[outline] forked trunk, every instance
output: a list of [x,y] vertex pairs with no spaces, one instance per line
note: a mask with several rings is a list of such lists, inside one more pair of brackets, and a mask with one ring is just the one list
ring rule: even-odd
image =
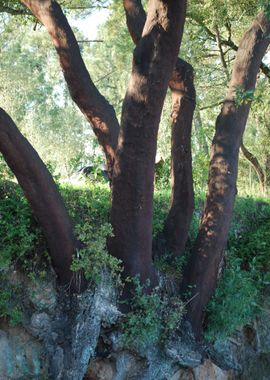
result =
[[197,239],[187,267],[184,274],[184,290],[191,290],[190,296],[192,300],[188,303],[187,318],[191,322],[195,335],[200,336],[205,308],[216,286],[218,271],[226,244],[236,192],[236,185],[239,150],[242,138],[251,104],[247,95],[247,91],[254,90],[257,76],[262,59],[269,44],[270,22],[261,12],[254,21],[251,27],[245,34],[240,43],[233,68],[232,76],[222,110],[216,121],[216,130],[212,146],[208,185],[208,193]]
[[[169,214],[166,220],[162,236],[158,236],[155,245],[158,252],[154,252],[161,255],[165,249],[178,255],[182,252],[188,237],[188,232],[193,212],[194,204],[194,197],[192,173],[191,132],[194,108],[195,108],[195,90],[193,80],[193,67],[183,60],[178,58],[169,82],[169,86],[172,92],[172,154],[171,169],[172,191],[170,209]],[[142,4],[140,0],[123,0],[124,4],[128,28],[133,41],[137,45],[141,37],[146,17]],[[159,241],[161,237],[162,242]]]
[[153,206],[153,191],[155,160],[158,128],[164,100],[169,80],[176,61],[182,35],[186,8],[186,1],[176,1],[150,0],[147,18],[141,38],[134,52],[133,67],[131,76],[122,111],[122,125],[114,170],[112,194],[112,205],[111,218],[115,235],[110,244],[110,249],[113,254],[123,260],[126,275],[131,276],[139,274],[143,283],[148,278],[153,280],[152,257],[152,228]]

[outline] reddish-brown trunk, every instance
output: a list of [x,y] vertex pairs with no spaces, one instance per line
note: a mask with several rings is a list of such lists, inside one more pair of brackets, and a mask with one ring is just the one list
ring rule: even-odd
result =
[[72,98],[87,119],[91,124],[100,144],[103,148],[106,156],[109,175],[111,178],[114,161],[114,156],[119,134],[119,124],[114,109],[108,102],[99,92],[92,81],[82,58],[78,44],[71,28],[57,1],[47,0],[20,0],[24,5],[31,10],[34,15],[47,29],[51,37],[59,58],[60,64]]
[[4,110],[0,108],[0,151],[3,155],[5,160],[19,182],[42,229],[46,239],[53,266],[57,274],[62,285],[69,285],[72,290],[80,291],[80,283],[76,281],[79,280],[70,269],[73,254],[78,246],[73,231],[72,223],[58,190],[49,172],[37,153],[27,140],[22,135],[12,120]]
[[[175,254],[182,252],[188,237],[188,232],[193,212],[194,204],[194,197],[192,173],[191,134],[192,123],[195,104],[195,90],[193,80],[193,69],[191,65],[178,58],[169,82],[169,86],[172,92],[172,160],[171,167],[172,189],[171,202],[169,214],[165,223],[164,231],[164,235],[166,239],[166,248]],[[124,0],[124,4],[128,28],[131,36],[135,44],[138,44],[141,37],[146,16],[140,0]]]
[[152,263],[152,235],[153,195],[154,169],[158,128],[163,104],[168,84],[177,56],[182,35],[186,8],[186,1],[172,1],[150,0],[147,18],[141,38],[134,52],[133,67],[127,93],[124,101],[122,113],[122,126],[116,158],[113,180],[112,205],[111,218],[115,235],[111,242],[111,252],[124,261],[125,274],[133,276],[139,274],[143,282],[148,278],[153,278]]
[[193,71],[192,66],[182,60],[178,59],[174,74],[170,82],[170,87],[172,91],[172,98],[173,108],[172,112],[171,165],[171,177],[172,189],[170,209],[165,223],[164,232],[166,240],[167,249],[177,256],[183,252],[188,236],[189,228],[193,213],[194,207],[194,197],[192,171],[191,136],[193,116],[195,107],[195,90],[193,80]]
[[[257,16],[250,29],[245,34],[240,43],[233,68],[232,78],[229,84],[228,93],[220,114],[217,119],[215,136],[212,145],[211,158],[209,172],[208,193],[197,239],[188,265],[184,274],[184,289],[191,289],[192,300],[188,303],[187,318],[191,323],[195,334],[199,336],[201,332],[204,310],[216,286],[218,269],[223,255],[231,219],[236,191],[236,184],[239,150],[251,103],[245,100],[245,91],[255,89],[256,80],[260,65],[269,43],[270,23],[262,13]],[[238,93],[243,94],[240,98]]]

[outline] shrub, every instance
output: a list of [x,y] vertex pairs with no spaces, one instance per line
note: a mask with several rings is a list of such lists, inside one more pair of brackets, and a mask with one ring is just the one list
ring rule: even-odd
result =
[[73,260],[71,269],[74,271],[78,271],[83,270],[87,280],[94,282],[95,284],[99,284],[102,278],[102,274],[108,270],[112,280],[118,285],[120,285],[120,274],[122,270],[121,261],[110,255],[107,251],[106,243],[107,237],[112,236],[112,228],[110,224],[106,223],[99,227],[99,229],[95,231],[91,224],[84,222],[76,227],[79,240],[83,243],[84,247],[77,251],[77,255]]
[[222,340],[229,336],[239,327],[252,321],[259,312],[260,304],[260,289],[256,283],[252,273],[245,271],[241,269],[241,260],[237,259],[233,259],[230,264],[225,270],[222,278],[219,283],[214,295],[207,308],[207,321],[206,338],[211,341]]
[[207,322],[206,337],[211,340],[220,339],[224,339],[234,332],[235,329],[252,321],[263,306],[263,289],[269,284],[270,276],[270,207],[268,203],[255,200],[251,198],[244,199],[239,198],[236,203],[233,220],[230,231],[229,248],[226,259],[226,267],[214,295],[207,308]]
[[146,349],[152,345],[159,343],[166,339],[171,333],[175,331],[180,324],[184,311],[184,305],[179,297],[170,297],[164,294],[159,294],[157,290],[149,294],[145,294],[145,290],[146,286],[141,285],[138,277],[132,279],[134,287],[134,293],[129,304],[131,309],[129,313],[127,313],[122,322],[123,338],[125,344],[127,348],[139,351]]

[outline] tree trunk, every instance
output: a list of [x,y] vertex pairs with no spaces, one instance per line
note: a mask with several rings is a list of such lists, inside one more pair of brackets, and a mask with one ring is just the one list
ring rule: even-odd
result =
[[259,180],[260,184],[261,191],[263,194],[265,193],[266,185],[265,175],[263,170],[258,160],[246,147],[243,143],[243,140],[241,143],[241,150],[245,158],[251,163],[255,170]]
[[71,221],[58,190],[49,172],[37,153],[27,140],[23,136],[7,113],[0,107],[0,151],[3,155],[5,160],[19,182],[42,229],[46,239],[53,266],[58,276],[61,285],[68,285],[71,290],[81,291],[84,284],[79,281],[81,280],[70,269],[73,254],[78,246],[78,243],[75,238]]
[[99,92],[92,81],[81,56],[80,50],[77,41],[69,24],[58,3],[53,0],[20,0],[24,5],[31,10],[34,15],[45,27],[48,31],[51,37],[59,58],[60,64],[66,81],[72,98],[84,115],[91,124],[96,135],[106,155],[109,177],[112,178],[112,173],[119,132],[119,124],[114,109],[108,102]]
[[172,189],[169,213],[165,222],[164,231],[167,249],[175,255],[180,255],[184,250],[187,239],[194,208],[194,197],[192,171],[191,134],[193,117],[195,106],[195,99],[196,95],[193,80],[193,67],[184,61],[179,59],[176,66],[175,71],[178,75],[174,75],[170,82],[170,87],[172,91],[172,102],[173,106],[172,115],[171,161],[171,183]]
[[[172,190],[169,214],[165,223],[163,234],[165,238],[165,249],[177,254],[182,252],[188,237],[188,232],[193,212],[194,204],[194,198],[192,172],[191,137],[191,132],[194,108],[196,95],[193,80],[193,67],[183,60],[178,58],[169,82],[169,86],[172,92],[172,155],[171,172]],[[145,24],[146,16],[140,0],[124,0],[124,4],[128,28],[131,36],[135,44],[139,42],[141,37],[144,24]],[[156,244],[158,248],[160,244]],[[162,250],[164,249],[162,243]]]
[[262,59],[269,44],[270,22],[261,12],[254,21],[251,27],[245,34],[240,43],[233,68],[232,76],[222,110],[216,121],[216,131],[212,146],[208,185],[208,193],[197,239],[187,267],[184,274],[184,290],[191,289],[191,300],[188,304],[187,317],[191,324],[195,334],[198,338],[201,333],[204,310],[216,286],[218,269],[223,256],[230,224],[236,192],[236,184],[239,150],[242,138],[251,104],[245,97],[246,91],[254,90],[257,76]]
[[124,262],[125,275],[132,276],[139,274],[142,282],[145,282],[147,278],[152,279],[155,283],[152,265],[152,228],[154,171],[158,128],[164,100],[169,80],[176,61],[182,35],[186,8],[186,0],[178,1],[150,0],[149,9],[142,35],[134,52],[132,72],[122,110],[122,125],[113,176],[111,221],[113,225],[115,236],[110,243],[110,251]]

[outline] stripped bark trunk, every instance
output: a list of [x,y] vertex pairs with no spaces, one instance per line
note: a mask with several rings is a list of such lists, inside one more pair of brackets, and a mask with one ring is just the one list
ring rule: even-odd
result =
[[122,125],[114,170],[112,193],[112,205],[111,218],[115,235],[110,244],[110,251],[116,256],[123,260],[126,275],[133,276],[139,273],[142,282],[149,278],[154,280],[152,264],[152,228],[154,171],[158,128],[164,100],[168,84],[177,56],[182,36],[186,9],[186,1],[160,0],[150,0],[148,14],[141,37],[134,52],[132,72],[122,110]]
[[254,168],[259,180],[261,191],[264,195],[266,188],[266,181],[264,172],[258,160],[246,147],[242,140],[241,145],[241,151],[246,159],[252,164],[253,168]]
[[194,197],[192,171],[191,137],[193,116],[195,107],[195,91],[193,79],[193,67],[184,61],[179,59],[176,66],[175,71],[178,75],[174,75],[170,83],[170,87],[172,91],[172,103],[173,107],[172,114],[171,160],[171,185],[172,189],[170,207],[168,215],[165,222],[164,230],[164,234],[166,241],[166,246],[167,250],[175,255],[179,255],[183,253],[188,236],[189,229],[194,209]]
[[[188,237],[188,232],[194,208],[194,198],[192,172],[191,137],[191,132],[193,116],[195,105],[195,90],[193,80],[193,67],[183,60],[178,58],[169,82],[169,86],[172,92],[172,135],[171,142],[172,146],[171,171],[172,192],[169,213],[165,223],[163,234],[165,238],[165,249],[177,254],[183,253],[182,252]],[[127,23],[130,34],[135,44],[139,43],[144,25],[147,18],[140,0],[123,0]]]
[[[234,201],[236,193],[236,185],[239,150],[251,104],[244,97],[245,91],[254,89],[259,68],[263,57],[269,44],[270,22],[261,12],[254,21],[251,27],[244,35],[240,43],[233,68],[232,76],[222,110],[216,121],[216,131],[212,145],[211,158],[209,171],[208,192],[204,211],[194,248],[184,274],[184,290],[191,289],[192,300],[188,303],[187,316],[192,325],[194,332],[198,338],[201,333],[204,310],[216,286],[218,270],[226,244],[229,227],[232,215]],[[241,104],[237,103],[235,93],[237,89],[241,89],[243,96]]]
[[73,254],[78,246],[78,244],[73,233],[73,228],[71,220],[67,212],[62,199],[52,177],[44,164],[34,149],[17,128],[15,124],[6,112],[0,108],[0,150],[5,160],[19,182],[42,229],[46,239],[53,266],[58,277],[61,285],[68,285],[70,289],[78,291],[83,290],[84,287],[79,278],[70,269]]
[[53,0],[20,0],[45,27],[49,33],[58,55],[60,64],[66,81],[72,98],[84,115],[91,124],[100,144],[104,150],[107,160],[108,174],[111,179],[112,174],[119,132],[119,124],[114,109],[108,102],[99,92],[92,81],[81,56],[80,50],[77,41],[71,28],[58,3]]

